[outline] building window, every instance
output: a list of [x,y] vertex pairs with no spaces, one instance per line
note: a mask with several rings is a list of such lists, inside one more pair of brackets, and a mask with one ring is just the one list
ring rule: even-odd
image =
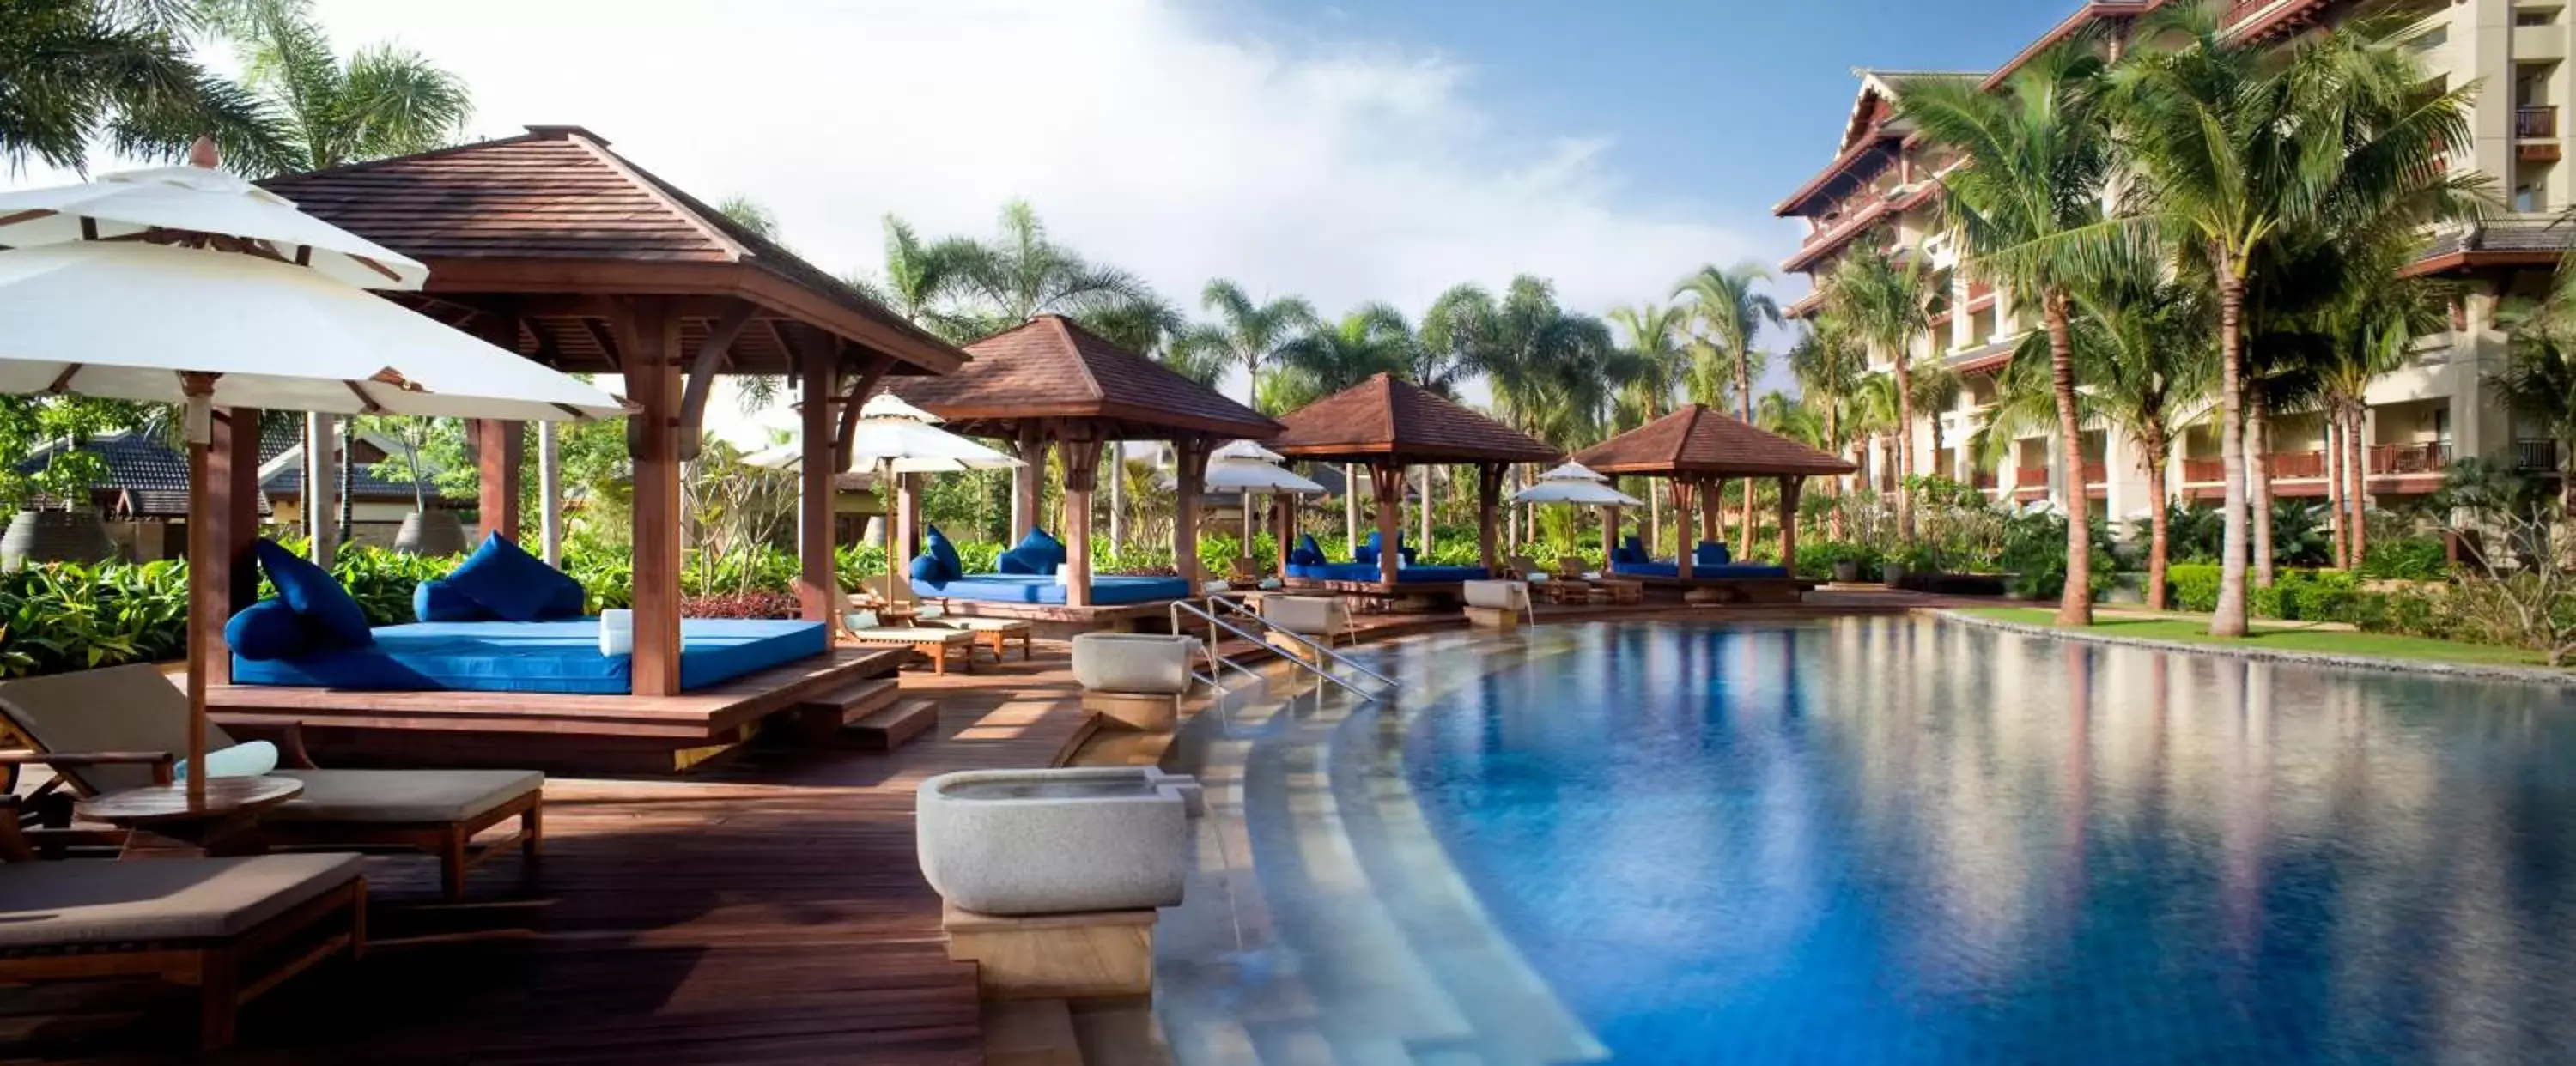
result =
[[2515,14],[2514,25],[2518,27],[2528,27],[2553,25],[2557,22],[2559,10],[2554,8],[2518,10]]
[[2512,209],[2519,213],[2538,213],[2545,210],[2542,193],[2538,186],[2533,184],[2517,185],[2513,192]]

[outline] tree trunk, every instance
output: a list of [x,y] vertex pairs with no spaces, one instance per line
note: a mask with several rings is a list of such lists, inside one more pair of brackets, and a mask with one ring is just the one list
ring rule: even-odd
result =
[[1419,505],[1419,541],[1416,546],[1425,561],[1429,560],[1434,535],[1433,478],[1433,468],[1426,464],[1421,470]]
[[1361,543],[1358,533],[1359,521],[1359,497],[1360,485],[1358,464],[1346,463],[1343,468],[1346,484],[1345,498],[1346,550],[1354,551]]
[[2170,508],[2162,505],[2167,487],[2167,473],[2162,456],[2166,454],[2165,447],[2159,447],[2154,453],[2157,457],[2146,464],[2146,475],[2151,498],[2160,502],[2150,513],[2150,537],[2146,599],[2149,609],[2163,610],[2168,607],[2167,596]]
[[2337,401],[2330,405],[2324,423],[2324,443],[2323,472],[2325,476],[2329,524],[2330,558],[2332,566],[2338,569],[2353,569],[2346,548],[2345,528],[2344,485],[2341,470],[2343,459],[2342,407]]
[[1651,558],[1657,550],[1660,540],[1659,534],[1662,520],[1660,494],[1655,491],[1650,479],[1646,493],[1649,510],[1648,522],[1642,533],[1643,546]]
[[2219,275],[2221,372],[2220,393],[2220,431],[2223,473],[2221,578],[2209,632],[2218,637],[2241,637],[2247,634],[2247,534],[2243,370],[2240,332],[2244,283],[2231,256],[2222,257]]
[[[1749,371],[1749,354],[1745,347],[1751,342],[1748,336],[1743,344],[1737,345],[1734,374],[1739,403],[1739,417],[1750,426],[1753,418]],[[1748,481],[1740,513],[1738,542],[1735,549],[1738,555],[1750,553],[1754,540],[1755,504],[1754,495]]]
[[340,482],[340,490],[336,501],[338,509],[338,543],[347,545],[354,531],[354,506],[353,493],[355,481],[354,447],[357,437],[356,416],[352,415],[342,419],[340,423],[341,445],[339,452],[340,463],[337,472]]
[[2269,436],[2268,404],[2258,392],[2249,392],[2246,405],[2246,447],[2250,457],[2248,468],[2248,517],[2252,527],[2252,559],[2253,581],[2256,587],[2271,587],[2275,582],[2271,483],[2268,464]]
[[1912,417],[1910,355],[1905,345],[1899,344],[1894,355],[1893,370],[1896,381],[1897,419],[1891,442],[1894,453],[1894,462],[1897,524],[1900,538],[1910,544],[1914,534],[1910,489],[1906,482],[1910,469],[1910,446]]
[[2060,482],[2066,487],[2067,547],[2066,580],[2055,622],[2063,626],[2091,626],[2089,508],[2082,471],[2080,429],[2067,309],[2067,298],[2063,290],[2052,290],[2043,295],[2043,312],[2051,353],[2052,383],[2062,449],[2068,459],[2060,464]]
[[2352,566],[2357,573],[2366,560],[2367,530],[2367,487],[2366,452],[2362,437],[2367,406],[2361,402],[2354,402],[2346,414],[2348,425],[2344,445],[2347,457],[2345,471],[2348,479],[2347,504],[2349,515],[2347,523],[2349,551]]
[[[1109,482],[1107,495],[1108,517],[1107,525],[1111,554],[1116,555],[1123,552],[1125,543],[1124,455],[1121,444],[1114,441],[1105,445],[1104,464]],[[1251,543],[1247,540],[1244,549],[1249,552]]]

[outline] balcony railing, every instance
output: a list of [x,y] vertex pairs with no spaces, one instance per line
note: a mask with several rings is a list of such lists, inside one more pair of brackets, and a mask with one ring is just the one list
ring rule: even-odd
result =
[[2080,465],[2084,483],[2089,486],[2108,484],[2107,463],[2095,461],[2088,461]]
[[2316,451],[2267,453],[2266,460],[2270,476],[2277,480],[2306,480],[2321,479],[2325,477],[2326,457],[2322,449]]
[[2016,468],[2015,480],[2017,489],[2044,489],[2050,487],[2051,477],[2050,470],[2044,466],[2025,466]]
[[1972,472],[1971,481],[1973,487],[1983,490],[1993,490],[1999,487],[1999,472],[1991,469],[1980,469]]
[[2525,139],[2557,137],[2556,125],[2557,108],[2553,105],[2517,107],[2514,118],[2515,137]]
[[2559,468],[2556,441],[2544,439],[2521,439],[2514,442],[2515,465],[2518,470],[2537,472],[2556,472]]
[[2447,441],[2420,444],[2394,445],[2372,445],[2367,450],[2368,472],[2373,475],[2439,474],[2450,464],[2452,448]]
[[2182,461],[2183,481],[2187,484],[2218,484],[2224,482],[2224,465],[2222,459],[2186,459]]

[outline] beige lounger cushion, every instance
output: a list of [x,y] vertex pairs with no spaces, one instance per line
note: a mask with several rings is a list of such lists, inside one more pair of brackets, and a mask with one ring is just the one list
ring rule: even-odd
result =
[[943,616],[937,619],[940,625],[962,629],[972,632],[1016,632],[1030,628],[1032,624],[1028,620],[955,616]]
[[317,853],[213,859],[108,861],[80,860],[14,863],[0,869],[0,947],[19,948],[154,941],[216,940],[239,936],[262,923],[361,876],[364,859],[351,853]]
[[467,821],[542,788],[545,775],[532,771],[504,770],[282,770],[272,776],[295,778],[306,786],[300,796],[263,813],[262,819],[279,822],[320,821],[351,823],[445,823]]
[[851,630],[852,638],[861,642],[914,644],[931,643],[962,643],[970,641],[974,634],[968,630],[933,627],[879,627]]

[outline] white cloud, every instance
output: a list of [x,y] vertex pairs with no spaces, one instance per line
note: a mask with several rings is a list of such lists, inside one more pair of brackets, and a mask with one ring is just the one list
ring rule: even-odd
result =
[[1235,277],[1256,293],[1306,295],[1330,314],[1378,298],[1417,313],[1441,289],[1467,279],[1498,286],[1519,271],[1553,277],[1568,305],[1591,311],[1664,295],[1673,279],[1702,262],[1776,261],[1792,242],[1756,205],[1647,204],[1625,191],[1592,130],[1523,129],[1478,103],[1475,71],[1423,43],[1332,39],[1191,0],[887,0],[850,4],[792,0],[450,0],[431,9],[368,0],[320,0],[318,12],[342,48],[397,39],[464,76],[476,93],[476,135],[507,136],[526,123],[583,123],[643,166],[710,200],[741,192],[770,204],[794,247],[830,270],[876,267],[882,214],[894,211],[929,233],[986,233],[1005,198],[1027,197],[1058,236],[1095,258],[1133,269],[1193,311],[1198,288],[1211,276]]

